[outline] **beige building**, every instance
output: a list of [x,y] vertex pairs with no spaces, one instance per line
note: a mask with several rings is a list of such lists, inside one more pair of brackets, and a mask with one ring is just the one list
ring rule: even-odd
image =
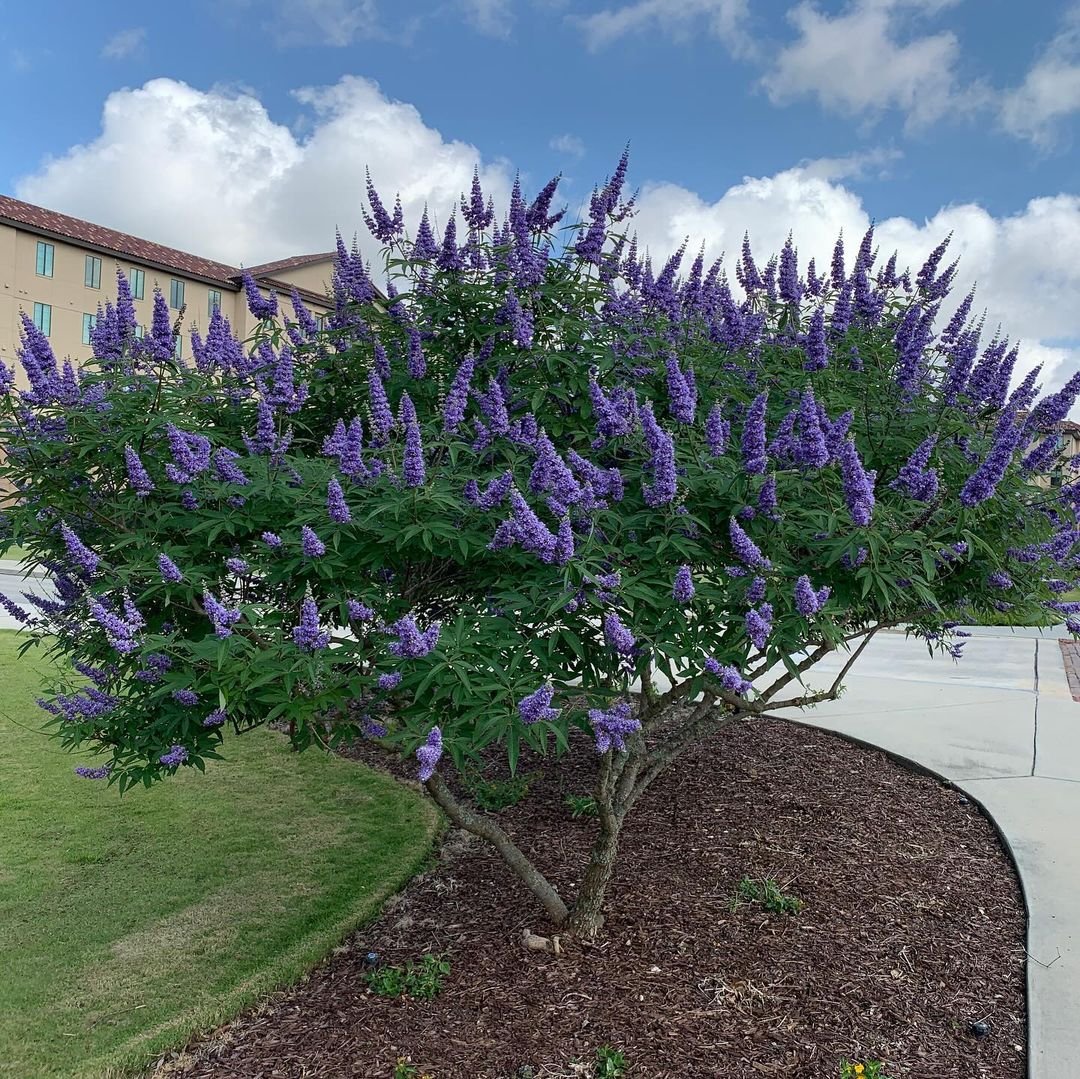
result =
[[[217,305],[242,340],[253,332],[256,323],[248,311],[239,268],[167,247],[5,196],[0,196],[0,359],[13,366],[20,343],[21,312],[25,312],[49,339],[57,358],[87,359],[91,354],[90,337],[99,306],[116,299],[116,269],[121,270],[129,280],[141,333],[151,325],[154,288],[161,290],[174,321],[183,314],[176,346],[182,356],[190,358],[190,328],[205,332],[211,311]],[[293,313],[287,299],[294,286],[315,317],[322,317],[333,307],[328,295],[334,252],[298,256],[247,267],[264,295],[276,289],[287,317]]]

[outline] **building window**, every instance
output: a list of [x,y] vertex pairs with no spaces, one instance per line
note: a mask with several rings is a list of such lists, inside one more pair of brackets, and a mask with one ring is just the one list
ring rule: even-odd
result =
[[52,307],[48,304],[35,302],[33,310],[33,321],[35,326],[47,337],[51,335],[51,317]]
[[170,308],[178,310],[184,306],[185,283],[176,279],[171,279],[170,288]]
[[183,340],[182,335],[177,334],[174,339],[174,358],[178,360],[182,359],[182,344]]
[[54,245],[46,242],[38,241],[36,247],[36,275],[50,278],[54,277],[54,256],[55,252]]
[[135,329],[135,335],[136,339],[143,339],[145,334],[145,327],[141,324],[136,324]]
[[327,329],[329,324],[328,315],[318,315],[316,318],[316,326],[319,331],[323,331]]
[[211,289],[208,294],[208,315],[212,317],[215,311],[221,308],[222,295],[220,291]]
[[100,258],[90,255],[85,256],[84,285],[89,288],[100,289],[101,283],[101,273],[102,263]]
[[134,267],[130,269],[129,281],[131,294],[133,299],[139,300],[144,299],[145,293],[145,275],[143,270]]
[[82,344],[87,345],[91,344],[92,333],[96,326],[97,317],[96,314],[84,313],[82,327]]

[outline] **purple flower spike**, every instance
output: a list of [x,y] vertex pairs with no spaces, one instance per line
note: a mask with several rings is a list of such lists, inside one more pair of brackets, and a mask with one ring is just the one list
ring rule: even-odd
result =
[[326,551],[326,546],[309,526],[302,526],[301,531],[302,542],[301,545],[304,556],[310,558],[317,558],[323,556]]
[[725,452],[730,434],[730,423],[723,418],[721,405],[718,403],[713,405],[707,417],[705,431],[706,441],[710,454],[715,457],[721,457]]
[[864,527],[869,525],[875,504],[874,487],[875,473],[865,471],[854,442],[849,439],[844,441],[840,448],[839,458],[843,480],[844,495],[853,523]]
[[400,414],[405,436],[405,445],[403,457],[402,476],[406,486],[412,488],[422,486],[426,478],[424,455],[417,415],[412,401],[407,393],[403,393],[400,406]]
[[378,689],[387,690],[391,690],[397,687],[402,681],[402,674],[398,671],[381,674],[377,680]]
[[797,579],[794,591],[796,609],[802,615],[808,618],[817,613],[829,595],[829,588],[824,588],[815,592],[807,575],[802,575]]
[[351,622],[368,622],[374,620],[374,612],[371,608],[356,600],[350,599],[346,601],[349,620]]
[[261,534],[262,541],[271,549],[277,549],[283,546],[283,540],[276,534],[272,532],[266,531]]
[[171,697],[179,703],[188,707],[193,706],[198,703],[198,694],[189,688],[183,688],[172,691]]
[[331,520],[340,523],[348,523],[351,519],[351,513],[345,499],[344,493],[339,482],[336,477],[332,477],[328,485],[327,512]]
[[128,480],[138,497],[144,498],[153,490],[155,486],[137,453],[128,443],[124,451]]
[[416,750],[416,758],[420,765],[418,775],[420,782],[426,783],[433,775],[443,752],[442,735],[439,727],[435,725],[430,732],[425,743]]
[[243,277],[243,284],[249,309],[254,318],[262,321],[274,318],[278,312],[278,305],[276,295],[272,290],[268,298],[262,296],[258,286],[250,273],[244,272]]
[[228,717],[224,710],[219,708],[211,712],[202,722],[202,727],[210,729],[222,726]]
[[597,752],[601,754],[613,749],[617,752],[626,752],[625,738],[641,729],[640,721],[633,716],[629,702],[624,701],[607,710],[593,709],[587,713],[593,729]]
[[67,524],[61,524],[60,529],[69,557],[82,573],[91,576],[95,573],[100,562],[100,557],[83,544],[79,538],[70,528]]
[[766,602],[756,609],[750,609],[746,615],[745,622],[747,633],[755,647],[760,651],[764,649],[768,638],[772,631],[773,607]]
[[188,759],[188,750],[183,746],[175,743],[168,752],[159,757],[159,762],[166,767],[177,767],[185,763]]
[[462,360],[446,398],[443,409],[443,430],[447,433],[454,432],[464,419],[475,362],[473,356],[469,355]]
[[160,554],[158,560],[158,565],[160,574],[163,580],[168,583],[180,583],[183,579],[183,574],[173,561],[166,554]]
[[705,660],[704,667],[705,672],[718,680],[722,689],[739,696],[745,696],[753,689],[752,684],[741,675],[737,668],[731,665],[722,665],[715,659],[710,657]]
[[524,724],[529,725],[539,722],[548,722],[556,720],[562,710],[551,707],[554,691],[550,685],[545,684],[518,702],[518,710]]
[[765,427],[765,412],[767,400],[767,392],[757,396],[747,411],[743,431],[741,447],[745,471],[751,474],[760,474],[766,472],[767,460],[765,453],[766,442]]
[[757,546],[749,537],[735,518],[730,518],[729,523],[729,532],[732,545],[737,558],[744,563],[752,568],[765,569],[771,568],[771,561],[765,557]]
[[330,647],[330,635],[328,631],[321,631],[319,623],[319,613],[317,605],[311,597],[307,597],[304,601],[301,610],[301,616],[299,624],[293,627],[292,634],[294,644],[303,651],[312,652]]
[[74,773],[81,778],[92,780],[105,779],[111,774],[112,766],[107,764],[99,767],[79,766],[74,769]]
[[421,658],[431,653],[437,645],[442,625],[436,621],[424,632],[420,631],[415,621],[407,615],[389,627],[389,631],[396,635],[397,639],[387,644],[387,650],[390,654],[403,658]]
[[604,635],[608,646],[614,650],[619,656],[629,657],[633,655],[635,648],[635,638],[629,629],[622,624],[617,614],[612,611],[604,616],[603,625]]
[[686,604],[693,598],[695,591],[690,565],[681,565],[676,573],[672,591],[673,598],[680,604]]

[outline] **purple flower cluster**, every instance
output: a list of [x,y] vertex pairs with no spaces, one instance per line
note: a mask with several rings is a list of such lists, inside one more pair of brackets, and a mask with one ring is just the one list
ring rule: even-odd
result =
[[106,608],[101,600],[95,600],[90,602],[90,613],[97,623],[104,629],[110,645],[120,654],[128,654],[136,650],[138,646],[135,636],[144,623],[141,616],[135,619],[123,618]]
[[186,484],[193,482],[194,477],[209,469],[211,462],[211,448],[209,439],[201,435],[182,431],[170,423],[165,427],[173,461],[165,466],[166,475],[173,483]]
[[771,604],[764,603],[758,608],[750,608],[745,617],[745,624],[747,633],[753,644],[759,651],[764,650],[768,638],[772,631],[773,609]]
[[238,609],[230,609],[224,606],[209,590],[204,590],[203,602],[206,613],[213,625],[217,637],[223,639],[232,635],[232,628],[242,619],[242,612]]
[[744,422],[741,446],[744,468],[748,474],[763,474],[767,468],[766,447],[765,414],[768,393],[761,393],[756,397],[747,411]]
[[129,482],[138,497],[143,498],[149,495],[155,486],[137,453],[130,445],[126,444],[124,450],[126,470]]
[[693,369],[688,367],[685,371],[681,369],[677,358],[672,354],[666,361],[667,388],[669,397],[668,410],[677,422],[689,425],[694,423],[697,406],[697,390]]
[[178,767],[186,762],[189,757],[189,751],[183,746],[175,743],[167,752],[159,757],[159,762],[163,765],[171,768]]
[[875,503],[874,486],[875,472],[865,470],[853,441],[849,439],[843,442],[838,453],[843,481],[843,491],[846,503],[853,522],[859,526],[867,526],[870,522]]
[[710,657],[704,661],[704,671],[719,681],[722,690],[740,696],[746,696],[753,688],[752,683],[744,678],[736,667],[729,665],[722,665],[714,658]]
[[219,708],[209,713],[203,720],[201,726],[205,728],[211,729],[219,727],[223,725],[227,718],[227,714],[224,709]]
[[336,477],[331,477],[328,484],[327,511],[329,518],[333,521],[339,523],[348,523],[351,519],[351,513],[348,506],[341,486]]
[[268,320],[274,318],[278,312],[278,305],[275,292],[271,291],[269,297],[263,297],[256,282],[249,272],[244,272],[242,279],[249,310],[254,318],[260,321]]
[[326,547],[315,532],[307,525],[301,527],[301,546],[304,556],[311,559],[322,557],[326,552]]
[[690,565],[683,565],[678,568],[673,582],[672,595],[674,600],[681,604],[687,604],[694,597],[695,589]]
[[433,622],[426,631],[421,632],[415,621],[410,616],[404,616],[387,629],[398,638],[387,645],[387,650],[390,654],[403,658],[421,658],[431,653],[435,648],[442,628],[440,622]]
[[655,507],[669,503],[675,499],[677,491],[675,448],[673,438],[660,427],[656,420],[649,402],[640,409],[640,420],[649,454],[645,470],[650,474],[652,482],[643,484],[644,501],[650,506]]
[[465,357],[459,366],[445,400],[443,408],[443,430],[447,433],[453,433],[463,421],[467,406],[470,387],[475,365],[474,357],[470,354]]
[[299,624],[293,627],[292,636],[294,644],[303,651],[314,652],[329,647],[330,641],[330,633],[320,629],[319,614],[318,607],[313,598],[307,597],[302,604]]
[[529,726],[538,722],[548,722],[556,720],[562,710],[551,707],[554,693],[553,689],[549,684],[544,684],[518,702],[518,711],[523,723]]
[[571,525],[568,517],[562,517],[557,534],[552,533],[529,506],[517,490],[513,490],[510,495],[512,517],[500,523],[489,545],[490,550],[502,550],[517,544],[524,550],[539,557],[544,563],[566,564],[574,555],[574,543]]
[[729,533],[732,546],[736,557],[742,562],[751,568],[766,569],[772,568],[770,560],[764,556],[760,550],[743,529],[735,518],[729,518]]
[[267,546],[272,549],[277,549],[283,547],[283,540],[276,534],[265,530],[260,537]]
[[377,678],[377,685],[379,689],[386,690],[391,690],[396,688],[402,681],[402,675],[400,671],[395,671],[382,674]]
[[799,613],[807,618],[816,614],[826,603],[831,593],[831,589],[827,585],[815,591],[807,575],[801,575],[796,582],[794,591],[795,605]]
[[914,500],[927,503],[933,500],[938,491],[939,479],[937,471],[928,467],[930,457],[936,445],[938,436],[934,434],[923,441],[907,460],[890,487],[902,489]]
[[994,571],[988,575],[987,582],[990,587],[1000,590],[1008,590],[1014,588],[1014,583],[1009,574],[1003,571]]
[[995,434],[995,438],[989,453],[963,485],[959,495],[962,505],[971,508],[991,498],[1004,475],[1020,442],[1022,431],[1021,427],[1014,424],[1012,414],[1008,409],[1000,418]]
[[420,766],[418,776],[420,782],[426,783],[433,775],[443,752],[442,734],[440,727],[435,726],[430,731],[424,744],[416,750],[416,758]]
[[723,418],[721,405],[717,402],[710,410],[706,419],[705,432],[706,441],[710,454],[715,457],[720,457],[725,453],[730,435],[730,422]]
[[111,774],[112,768],[111,764],[96,767],[86,766],[79,766],[75,767],[74,772],[79,777],[92,780],[105,779]]
[[419,425],[415,408],[411,399],[407,393],[403,393],[400,405],[400,414],[405,440],[402,470],[402,477],[406,486],[411,488],[422,486],[426,477],[424,456]]
[[179,583],[183,581],[183,574],[173,561],[165,554],[163,553],[158,556],[158,565],[160,574],[163,580],[167,583]]
[[626,751],[625,738],[641,730],[640,720],[632,716],[631,704],[625,700],[608,709],[592,709],[588,711],[588,717],[593,729],[597,753],[603,754],[612,749],[620,753]]
[[350,622],[368,622],[374,619],[374,612],[371,608],[356,600],[352,599],[347,599],[346,604],[348,616]]
[[830,454],[822,427],[818,404],[809,386],[801,396],[797,422],[799,430],[799,436],[794,453],[796,465],[804,472],[823,468],[829,462]]
[[96,572],[100,562],[100,557],[83,544],[79,538],[66,523],[61,523],[60,530],[69,558],[79,571],[87,576],[91,576]]

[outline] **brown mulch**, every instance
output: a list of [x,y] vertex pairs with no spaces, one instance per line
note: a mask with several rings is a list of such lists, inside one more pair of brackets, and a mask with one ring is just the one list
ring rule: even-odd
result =
[[[884,1061],[887,1077],[1021,1079],[1026,1074],[1025,913],[1015,873],[988,820],[958,791],[830,734],[763,717],[728,725],[657,783],[628,819],[603,937],[597,946],[571,945],[563,957],[525,951],[518,941],[523,928],[548,933],[536,904],[485,845],[451,832],[431,869],[299,984],[237,1019],[162,1067],[161,1074],[200,1078],[390,1079],[396,1058],[406,1055],[437,1079],[501,1079],[582,1075],[570,1067],[606,1044],[624,1050],[629,1079],[774,1076],[838,1079],[840,1059]],[[595,821],[570,819],[564,796],[587,791],[591,765],[583,745],[572,762],[544,772],[544,761],[529,762],[537,774],[525,802],[500,814],[502,824],[561,888],[577,881]],[[369,993],[363,959],[370,950],[394,965],[430,952],[446,953],[453,966],[442,993],[435,1001],[385,999]],[[774,876],[807,905],[798,915],[769,914],[756,904],[731,906],[740,878]],[[986,1020],[990,1034],[976,1039],[968,1024]]]

